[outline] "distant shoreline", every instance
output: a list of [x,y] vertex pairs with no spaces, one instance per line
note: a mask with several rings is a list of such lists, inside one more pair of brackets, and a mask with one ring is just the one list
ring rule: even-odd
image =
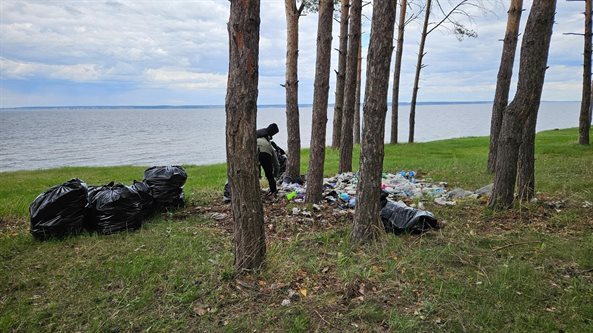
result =
[[[66,109],[70,110],[85,109],[199,109],[220,108],[224,108],[224,105],[117,105],[109,106],[32,106],[12,107],[0,108],[0,111],[33,110],[43,110]],[[491,104],[493,101],[429,101],[427,102],[418,102],[417,105],[456,105],[479,104]],[[258,108],[284,108],[286,104],[263,104],[258,106]],[[547,103],[556,103],[579,102],[581,101],[541,101]],[[299,107],[311,107],[313,104],[299,104]],[[403,102],[399,105],[410,105],[410,102]],[[329,104],[328,107],[333,107],[335,104]],[[391,107],[391,102],[387,104]]]

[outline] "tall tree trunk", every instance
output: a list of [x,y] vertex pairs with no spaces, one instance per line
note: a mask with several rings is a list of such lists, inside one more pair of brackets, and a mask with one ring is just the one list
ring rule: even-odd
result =
[[581,110],[579,120],[579,144],[584,145],[590,145],[590,140],[589,133],[591,125],[591,78],[592,32],[592,0],[585,0],[585,23],[584,46],[583,84]]
[[[352,171],[353,129],[353,124],[355,108],[356,82],[358,56],[357,52],[349,51],[347,57],[346,80],[345,88],[344,113],[342,124],[342,138],[340,144],[340,156],[339,171],[340,173]],[[352,0],[351,20],[349,38],[350,50],[358,50],[360,46],[361,30],[361,20],[362,0]]]
[[420,43],[418,54],[412,98],[410,107],[409,128],[409,134],[408,143],[414,143],[415,122],[415,118],[417,98],[419,86],[420,73],[423,66],[422,62],[425,54],[424,51],[425,44],[428,34],[427,30],[431,11],[432,0],[426,0],[426,10],[422,33]]
[[556,5],[556,0],[534,0],[526,26],[522,43],[517,91],[513,100],[505,110],[497,150],[494,187],[493,192],[489,205],[495,209],[508,208],[512,205],[517,174],[518,155],[523,133],[530,115],[537,115],[537,108],[541,100],[541,93],[543,88]]
[[397,0],[374,0],[370,42],[367,66],[367,79],[365,91],[364,118],[364,126],[361,153],[361,163],[360,180],[357,187],[358,199],[354,217],[354,224],[352,232],[352,238],[354,242],[360,243],[377,240],[385,234],[384,228],[380,216],[380,201],[381,179],[384,151],[385,117],[386,117],[389,73],[393,42],[394,25],[397,5]]
[[356,84],[355,99],[355,110],[353,130],[353,136],[354,144],[360,144],[360,130],[361,126],[360,121],[360,109],[361,105],[360,101],[361,93],[361,83],[362,61],[362,43],[360,43],[358,51],[357,74]]
[[[535,142],[537,115],[537,109],[534,113],[530,114],[523,132],[522,142],[520,146],[518,160],[518,170],[517,187],[518,197],[520,201],[528,201],[535,195]],[[539,109],[539,105],[535,108]]]
[[496,160],[496,149],[503,117],[503,112],[508,104],[508,99],[512,76],[514,62],[518,40],[520,22],[523,9],[523,0],[512,0],[508,13],[507,24],[502,53],[501,61],[498,73],[495,95],[492,111],[490,134],[490,142],[488,160],[488,171],[493,172]]
[[403,51],[404,38],[407,6],[407,0],[400,0],[400,12],[398,26],[398,32],[396,53],[395,60],[393,81],[392,102],[391,129],[391,138],[390,143],[394,144],[398,143],[398,125],[399,103],[399,92],[401,71],[401,67]]
[[287,143],[288,155],[289,156],[286,169],[286,175],[291,179],[295,179],[300,176],[300,153],[301,149],[300,134],[300,127],[298,99],[298,28],[300,16],[304,7],[304,2],[302,2],[299,8],[296,7],[296,0],[285,0],[285,6],[287,25],[287,42],[286,65],[286,80],[285,84],[286,92]]
[[332,23],[333,15],[333,0],[319,0],[319,14],[317,36],[317,44],[316,65],[312,114],[312,131],[310,147],[310,153],[309,168],[307,176],[307,188],[306,203],[316,203],[320,201],[322,197],[323,173],[324,169],[327,113],[329,85],[329,77],[331,58]]
[[345,87],[346,67],[346,62],[348,51],[348,38],[349,4],[349,0],[341,0],[340,28],[339,43],[339,49],[338,70],[336,73],[336,86],[334,110],[332,144],[332,148],[340,148],[341,132],[343,113]]
[[258,88],[258,57],[259,53],[260,7],[260,0],[246,1],[232,0],[228,25],[229,39],[229,71],[225,104],[226,114],[226,146],[228,175],[231,192],[231,206],[234,224],[234,242],[235,268],[239,273],[260,268],[265,259],[266,249],[264,223],[259,181],[257,173],[256,123]]

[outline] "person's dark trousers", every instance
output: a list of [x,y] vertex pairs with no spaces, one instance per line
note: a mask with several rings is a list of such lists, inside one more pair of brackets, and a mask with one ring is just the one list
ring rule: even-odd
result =
[[276,193],[277,191],[276,182],[274,178],[273,165],[272,157],[269,153],[260,152],[258,157],[260,165],[264,170],[265,175],[269,183],[271,193]]

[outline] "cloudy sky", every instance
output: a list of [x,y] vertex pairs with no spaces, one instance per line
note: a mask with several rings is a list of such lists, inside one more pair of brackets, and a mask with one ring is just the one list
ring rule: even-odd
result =
[[[228,0],[135,0],[131,1],[109,0],[51,0],[29,1],[1,0],[0,5],[0,107],[115,105],[224,105],[228,64],[228,37],[226,28],[230,4]],[[505,26],[508,0],[482,0],[489,9],[485,11],[468,8],[474,17],[472,22],[459,18],[478,33],[478,38],[459,40],[445,28],[434,32],[428,37],[419,101],[489,101],[493,97]],[[579,100],[582,75],[582,37],[562,34],[568,32],[582,32],[584,2],[569,2],[559,0],[543,100]],[[285,99],[282,86],[285,70],[286,26],[283,0],[261,0],[261,22],[259,104],[283,104]],[[300,103],[311,103],[313,92],[317,14],[309,14],[301,18],[299,71],[300,81]],[[401,93],[401,101],[410,101],[421,21],[408,24],[405,43]],[[363,58],[367,50],[372,6],[365,6]],[[331,76],[330,99],[332,103],[335,76]],[[334,43],[337,47],[338,23],[334,27]],[[335,50],[331,68],[337,68],[337,55]],[[525,25],[528,9],[521,20]],[[525,7],[529,9],[531,2],[527,0]]]

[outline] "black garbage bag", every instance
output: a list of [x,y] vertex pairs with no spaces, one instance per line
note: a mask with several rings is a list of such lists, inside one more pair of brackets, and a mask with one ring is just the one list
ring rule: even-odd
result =
[[149,185],[144,182],[139,182],[134,180],[132,185],[129,186],[130,190],[138,195],[140,199],[142,215],[143,219],[149,218],[153,214],[155,210],[154,199],[152,194],[152,190]]
[[273,141],[270,141],[271,145],[272,145],[276,152],[279,163],[279,170],[278,175],[283,175],[286,171],[287,161],[288,157],[285,151],[280,147]]
[[187,175],[184,169],[180,166],[154,166],[144,171],[144,181],[152,190],[152,194],[157,208],[165,210],[171,208],[182,207],[184,204],[184,199],[183,186],[187,179]]
[[85,224],[85,207],[87,204],[87,197],[88,191],[87,186],[81,179],[72,179],[72,180],[51,188],[41,194],[30,204],[29,209],[31,221],[30,230],[31,234],[36,238],[42,240],[50,238],[59,238],[71,234],[79,233],[84,230]]
[[110,184],[92,189],[89,195],[89,201],[88,205],[90,224],[95,231],[104,234],[110,234],[120,231],[137,229],[142,225],[143,215],[141,197],[133,190],[129,187],[121,184],[116,184],[110,183]]
[[397,234],[406,233],[417,234],[425,232],[431,229],[438,229],[439,227],[437,220],[431,212],[419,210],[400,204],[391,201],[387,201],[381,210],[380,215],[386,231]]

